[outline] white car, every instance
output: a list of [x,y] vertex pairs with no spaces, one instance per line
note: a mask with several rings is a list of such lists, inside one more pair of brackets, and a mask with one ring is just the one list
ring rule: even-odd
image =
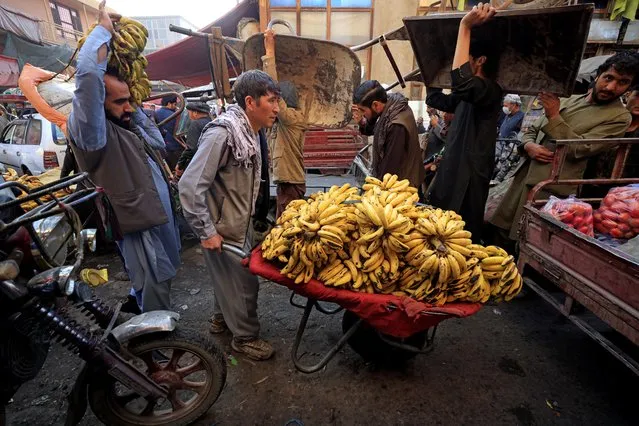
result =
[[39,114],[24,116],[9,123],[0,136],[0,162],[6,167],[14,168],[20,174],[27,174],[38,175],[49,169],[62,166],[67,146],[66,137],[60,128],[47,120]]

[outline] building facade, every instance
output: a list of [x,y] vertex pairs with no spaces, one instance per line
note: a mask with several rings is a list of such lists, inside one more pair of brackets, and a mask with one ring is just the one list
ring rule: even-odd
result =
[[147,54],[163,48],[182,39],[187,36],[168,30],[170,24],[193,30],[198,30],[195,26],[182,17],[177,16],[138,16],[133,18],[141,22],[148,30],[149,34],[145,51],[144,53]]
[[[31,18],[38,22],[40,39],[43,44],[57,45],[66,43],[75,49],[78,41],[92,24],[97,22],[99,1],[95,0],[2,0],[2,7],[6,7],[9,12],[17,12],[24,15],[25,19]],[[0,28],[0,33],[7,32]],[[31,41],[38,41],[35,36]]]

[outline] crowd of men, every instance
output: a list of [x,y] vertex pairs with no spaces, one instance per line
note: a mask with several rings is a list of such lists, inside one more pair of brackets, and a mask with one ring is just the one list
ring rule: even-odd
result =
[[[105,220],[117,242],[132,283],[132,295],[142,311],[170,308],[170,288],[180,262],[181,239],[178,229],[177,199],[193,233],[201,241],[214,295],[211,333],[232,332],[231,348],[259,361],[272,357],[274,348],[259,336],[260,326],[257,314],[258,279],[241,266],[239,257],[222,249],[225,243],[250,250],[252,233],[264,219],[269,196],[269,164],[266,158],[271,157],[273,180],[277,186],[277,216],[291,200],[302,198],[306,193],[303,151],[307,111],[290,82],[278,80],[274,36],[270,30],[265,35],[264,70],[245,71],[234,83],[235,101],[221,116],[212,118],[207,103],[200,102],[186,104],[191,123],[184,147],[174,136],[175,120],[158,127],[152,118],[130,103],[129,88],[106,63],[113,27],[110,17],[101,10],[99,24],[87,38],[78,55],[76,79],[77,90],[68,126],[71,146],[78,167],[107,193],[111,212]],[[362,133],[373,136],[371,175],[380,178],[390,172],[420,188],[423,200],[434,206],[461,213],[475,241],[483,241],[484,210],[495,165],[496,139],[514,139],[522,123],[521,101],[517,95],[505,95],[495,80],[498,58],[490,41],[471,38],[471,29],[486,22],[496,13],[491,6],[479,4],[461,20],[452,70],[453,88],[449,94],[428,87],[429,135],[423,151],[418,136],[425,131],[422,121],[417,123],[404,95],[388,92],[378,81],[365,81],[354,91],[353,113]],[[509,193],[491,222],[507,238],[515,239],[518,220],[529,190],[548,175],[553,157],[552,139],[617,137],[639,129],[639,105],[637,93],[633,91],[626,110],[620,99],[635,83],[639,74],[639,60],[635,54],[619,53],[604,62],[588,94],[562,99],[546,92],[539,95],[546,115],[527,131],[516,147],[522,158]],[[587,159],[603,151],[603,146],[594,144],[577,147],[569,156],[561,177],[582,177]],[[445,148],[434,182],[424,187],[424,160]],[[174,114],[177,99],[166,98],[154,116],[159,122]],[[164,165],[166,161],[179,180],[177,195]],[[556,189],[560,195],[568,195],[572,188]]]

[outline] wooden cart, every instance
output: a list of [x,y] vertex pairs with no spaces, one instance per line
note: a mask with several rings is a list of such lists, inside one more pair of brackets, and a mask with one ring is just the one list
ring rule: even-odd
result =
[[[639,346],[639,260],[623,252],[571,228],[539,209],[547,201],[538,199],[541,190],[557,185],[585,185],[592,184],[621,186],[639,182],[639,178],[620,179],[630,145],[639,143],[639,139],[580,140],[559,140],[550,178],[536,186],[531,193],[520,224],[520,253],[518,264],[527,285],[639,376],[639,361],[631,355],[633,345]],[[612,176],[608,179],[559,180],[559,174],[571,146],[586,143],[603,143],[620,146]],[[613,341],[600,331],[588,319],[589,313],[575,307],[581,305],[628,340],[621,339],[619,343]],[[541,285],[526,275],[531,268],[557,287],[556,292]],[[592,203],[596,208],[601,199],[581,199]]]

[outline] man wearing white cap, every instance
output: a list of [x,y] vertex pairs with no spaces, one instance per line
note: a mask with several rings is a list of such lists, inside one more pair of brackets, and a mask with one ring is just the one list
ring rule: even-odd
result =
[[516,138],[518,133],[520,132],[524,114],[521,110],[522,103],[519,95],[513,94],[509,94],[505,96],[503,103],[503,113],[506,115],[499,130],[499,139],[511,139]]

